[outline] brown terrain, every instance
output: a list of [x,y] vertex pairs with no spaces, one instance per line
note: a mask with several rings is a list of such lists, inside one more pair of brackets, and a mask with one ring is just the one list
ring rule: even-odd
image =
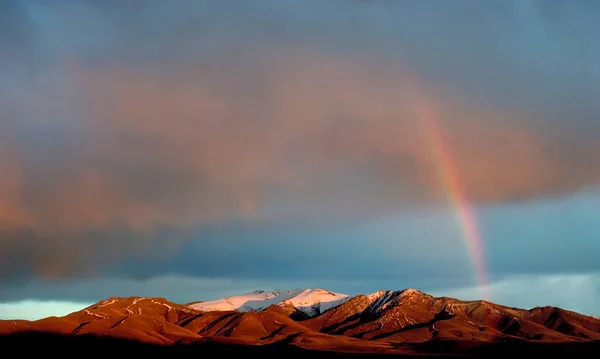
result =
[[49,352],[60,351],[77,355],[88,353],[112,353],[120,348],[135,348],[140,353],[187,352],[218,350],[219,354],[254,354],[264,356],[285,354],[307,354],[324,357],[388,354],[424,357],[491,357],[521,354],[579,357],[600,354],[600,319],[553,307],[538,307],[528,310],[508,307],[484,301],[463,301],[451,298],[436,298],[413,289],[401,291],[381,291],[368,295],[358,295],[340,305],[313,317],[299,316],[295,307],[273,305],[259,312],[216,311],[202,312],[159,298],[110,298],[63,317],[51,317],[35,321],[13,320],[0,321],[0,347],[7,353],[42,347]]

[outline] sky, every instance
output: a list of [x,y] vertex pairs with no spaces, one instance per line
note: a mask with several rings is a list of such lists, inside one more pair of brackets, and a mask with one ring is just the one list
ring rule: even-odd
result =
[[86,1],[8,0],[0,5],[0,318],[36,319],[52,315],[63,315],[112,296],[157,296],[181,303],[213,299],[260,289],[322,288],[352,295],[386,289],[416,288],[433,295],[486,300],[521,308],[550,305],[600,316],[600,156],[600,26],[598,1],[459,0],[453,1],[374,0]]

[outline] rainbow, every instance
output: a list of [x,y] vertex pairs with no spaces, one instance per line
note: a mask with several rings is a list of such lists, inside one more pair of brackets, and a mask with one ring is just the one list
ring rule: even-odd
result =
[[482,247],[482,238],[477,223],[477,216],[469,202],[464,186],[461,180],[459,168],[454,161],[450,150],[447,145],[439,115],[435,108],[427,99],[423,92],[419,91],[413,100],[417,118],[424,126],[439,177],[453,207],[456,219],[461,229],[463,238],[473,265],[481,299],[491,301],[491,296],[487,279],[484,253]]

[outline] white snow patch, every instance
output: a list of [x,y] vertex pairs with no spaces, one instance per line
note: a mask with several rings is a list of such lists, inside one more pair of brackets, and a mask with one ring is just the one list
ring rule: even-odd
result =
[[167,311],[175,309],[175,308],[165,303],[160,302],[154,299],[151,299],[151,301],[154,305],[155,304],[167,307]]
[[282,304],[290,304],[302,311],[310,315],[316,312],[320,313],[337,306],[345,302],[351,298],[348,295],[339,293],[331,292],[321,289],[304,289],[302,292],[289,299],[284,300]]
[[[151,299],[151,302],[154,304],[163,306],[167,308],[167,312],[171,310],[177,310],[177,308],[173,307],[166,303],[164,303],[154,299]],[[188,313],[194,313],[194,312],[184,307],[185,308],[179,309],[182,311]]]
[[282,300],[287,299],[291,296],[291,291],[284,292],[276,291],[272,292],[258,291],[224,298],[216,300],[196,303],[189,305],[192,309],[203,311],[229,311],[233,310],[246,311],[251,311],[260,310],[265,308],[272,304],[276,304]]
[[142,300],[149,299],[145,297],[141,297],[139,298],[135,298],[132,303],[132,305],[134,305],[140,301]]
[[97,317],[104,319],[106,317],[99,314],[95,313],[94,313],[90,311],[87,309],[85,309],[84,312],[89,315]]
[[119,299],[114,298],[112,299],[108,299],[103,301],[99,303],[98,307],[104,307],[115,303],[119,301]]
[[228,297],[212,301],[200,302],[189,305],[190,308],[201,311],[229,311],[233,310],[240,311],[260,311],[272,305],[278,305],[291,304],[299,310],[312,314],[316,311],[321,312],[337,306],[351,298],[347,295],[328,291],[321,289],[297,289],[295,290],[267,292],[259,290],[241,295]]

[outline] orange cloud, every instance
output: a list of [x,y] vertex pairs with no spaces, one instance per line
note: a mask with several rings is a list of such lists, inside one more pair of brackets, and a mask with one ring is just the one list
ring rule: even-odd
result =
[[[0,130],[9,137],[16,128],[24,132],[34,129],[59,133],[45,148],[34,141],[11,145],[0,151],[0,223],[12,230],[2,232],[0,252],[10,257],[14,252],[28,259],[32,268],[55,275],[126,253],[176,248],[184,236],[155,236],[160,228],[187,230],[201,224],[229,220],[290,218],[369,214],[379,210],[401,209],[444,201],[435,161],[430,154],[430,144],[411,103],[416,84],[403,66],[366,59],[355,61],[300,51],[281,51],[279,56],[269,57],[259,66],[240,71],[199,67],[183,69],[173,74],[125,68],[72,67],[55,93],[42,88],[30,88],[23,103],[14,105],[26,117],[26,123],[0,120]],[[492,202],[575,189],[598,180],[598,163],[582,172],[570,173],[572,166],[548,155],[547,149],[556,141],[545,130],[514,109],[490,109],[475,103],[458,102],[429,84],[431,98],[422,99],[438,113],[470,199],[475,202]]]

